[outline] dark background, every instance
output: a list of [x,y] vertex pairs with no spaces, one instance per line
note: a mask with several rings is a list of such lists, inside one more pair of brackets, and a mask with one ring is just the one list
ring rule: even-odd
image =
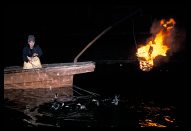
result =
[[[22,66],[22,49],[27,43],[27,36],[30,34],[34,34],[36,38],[36,44],[39,44],[42,49],[44,54],[41,60],[43,64],[54,63],[61,63],[72,62],[78,53],[91,41],[100,33],[109,26],[116,25],[114,27],[95,42],[77,61],[94,61],[96,64],[95,72],[82,74],[74,76],[74,84],[81,87],[98,93],[103,95],[120,94],[129,98],[132,98],[132,100],[151,99],[172,104],[177,106],[179,115],[180,115],[182,121],[185,121],[187,103],[187,78],[186,74],[187,70],[186,47],[186,40],[181,43],[181,48],[172,54],[168,61],[155,68],[149,72],[143,72],[139,69],[138,62],[135,55],[136,49],[133,34],[133,23],[136,42],[137,44],[142,43],[150,36],[150,27],[155,19],[159,20],[165,18],[174,18],[176,22],[176,27],[179,31],[181,37],[186,35],[186,28],[187,12],[186,5],[182,4],[151,4],[143,4],[139,5],[133,4],[34,4],[10,5],[8,4],[4,6],[3,18],[4,40],[4,67],[11,66]],[[137,14],[132,15],[136,10],[141,10]],[[123,20],[119,24],[115,25],[119,20]],[[133,17],[127,17],[131,15]]]
[[[22,49],[27,43],[27,36],[33,33],[36,37],[36,44],[39,44],[43,51],[42,63],[57,63],[72,62],[73,60],[80,51],[101,32],[108,27],[122,20],[123,21],[115,26],[93,44],[79,59],[79,61],[83,61],[92,60],[96,61],[105,60],[120,60],[118,59],[126,60],[130,58],[134,58],[136,52],[133,35],[133,23],[134,25],[134,31],[137,44],[144,43],[150,34],[149,33],[152,23],[155,19],[170,18],[174,18],[179,28],[185,30],[186,22],[186,10],[185,5],[177,4],[157,4],[159,5],[151,4],[136,5],[130,4],[15,4],[11,5],[8,4],[4,6],[3,24],[4,34],[4,66],[22,65]],[[134,13],[136,10],[142,10],[135,14]],[[131,15],[133,17],[127,17]]]

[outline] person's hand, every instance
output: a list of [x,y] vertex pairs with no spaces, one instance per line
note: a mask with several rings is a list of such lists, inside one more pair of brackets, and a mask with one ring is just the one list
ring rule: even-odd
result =
[[33,53],[33,57],[38,56],[38,54],[37,53]]
[[27,61],[30,63],[32,63],[32,60]]
[[30,63],[32,62],[32,58],[27,56],[29,64]]

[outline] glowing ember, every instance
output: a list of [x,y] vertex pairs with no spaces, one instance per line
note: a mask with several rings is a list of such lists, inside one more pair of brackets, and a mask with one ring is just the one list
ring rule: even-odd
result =
[[136,54],[139,59],[140,69],[144,71],[149,71],[153,68],[154,64],[154,59],[158,56],[166,56],[166,54],[169,49],[169,47],[167,45],[167,40],[170,36],[171,38],[171,31],[176,23],[175,23],[174,19],[171,18],[169,21],[163,20],[160,21],[160,30],[155,34],[153,34],[153,36],[148,42],[145,46],[141,46],[140,49],[139,47]]

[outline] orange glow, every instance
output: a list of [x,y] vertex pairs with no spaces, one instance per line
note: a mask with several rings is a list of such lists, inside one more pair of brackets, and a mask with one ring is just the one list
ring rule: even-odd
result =
[[139,125],[142,127],[163,127],[161,128],[167,127],[167,126],[157,123],[150,119],[145,119],[145,121],[139,122]]
[[165,121],[172,123],[173,123],[175,119],[173,119],[169,116],[164,116]]
[[164,18],[162,21],[161,19],[160,25],[164,26],[168,31],[171,30],[176,23],[174,20],[175,19],[170,18],[169,21],[165,22]]
[[166,54],[169,49],[169,48],[165,42],[165,41],[169,36],[170,38],[171,33],[171,29],[173,28],[176,23],[172,18],[168,20],[170,21],[165,21],[163,18],[160,22],[160,26],[161,26],[160,30],[151,40],[146,43],[146,45],[142,46],[141,47],[137,49],[137,53],[136,54],[139,59],[140,69],[144,71],[149,71],[153,68],[154,64],[154,59],[158,56],[166,56]]

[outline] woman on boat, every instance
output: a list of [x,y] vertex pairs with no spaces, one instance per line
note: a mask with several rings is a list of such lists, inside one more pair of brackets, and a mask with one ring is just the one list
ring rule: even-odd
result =
[[42,68],[42,66],[39,58],[40,58],[43,53],[42,52],[41,48],[39,47],[40,46],[35,44],[35,39],[34,35],[29,35],[28,38],[28,42],[27,46],[23,48],[23,58],[24,64],[23,69],[29,69],[38,68]]

